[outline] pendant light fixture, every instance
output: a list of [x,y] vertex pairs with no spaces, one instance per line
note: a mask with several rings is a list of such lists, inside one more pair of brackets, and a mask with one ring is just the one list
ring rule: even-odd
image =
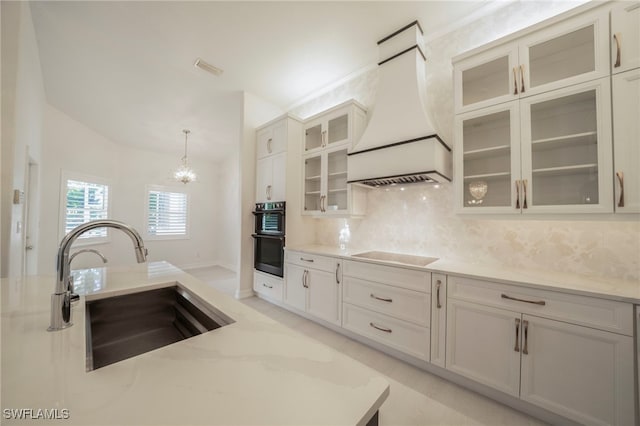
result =
[[185,184],[192,182],[196,180],[196,175],[194,171],[188,166],[187,157],[187,140],[190,130],[184,128],[183,132],[185,135],[185,146],[184,155],[182,158],[182,163],[179,168],[175,171],[174,175],[175,179]]

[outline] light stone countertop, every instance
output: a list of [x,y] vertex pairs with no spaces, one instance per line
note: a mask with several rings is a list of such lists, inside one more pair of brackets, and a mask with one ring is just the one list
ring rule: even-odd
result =
[[616,279],[607,279],[600,277],[559,272],[548,270],[539,270],[509,267],[498,265],[488,265],[439,259],[425,266],[418,266],[388,261],[356,257],[353,255],[367,250],[342,250],[336,247],[317,245],[286,247],[287,251],[296,251],[314,254],[337,257],[348,260],[352,260],[420,270],[509,284],[516,284],[528,287],[594,297],[640,304],[640,281],[631,281]]
[[[46,332],[50,314],[50,296],[54,287],[54,276],[26,277],[23,282],[6,278],[1,281],[2,368],[1,372],[2,424],[127,425],[348,425],[365,424],[380,407],[389,394],[389,384],[379,373],[274,321],[165,262],[156,262],[127,268],[100,268],[83,270],[75,285],[79,293],[86,293],[73,308],[73,327],[57,332]],[[89,300],[166,286],[180,284],[235,320],[233,324],[90,372],[86,371],[84,302]],[[69,409],[69,420],[44,421],[40,420],[20,421],[6,419],[6,409]]]

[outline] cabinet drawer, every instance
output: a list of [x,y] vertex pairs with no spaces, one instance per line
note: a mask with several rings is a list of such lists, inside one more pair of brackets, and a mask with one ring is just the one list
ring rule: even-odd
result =
[[430,346],[429,341],[429,329],[384,315],[360,308],[351,304],[343,303],[343,327],[358,334],[420,359],[429,361]]
[[382,265],[372,263],[353,261],[345,261],[343,275],[353,277],[370,281],[427,293],[430,293],[430,273],[425,271]]
[[286,262],[313,269],[324,270],[322,271],[332,272],[336,271],[337,265],[340,261],[339,259],[335,258],[300,252],[286,251],[285,258]]
[[633,309],[631,304],[603,299],[543,290],[460,277],[449,276],[447,294],[448,298],[474,302],[538,316],[553,319],[627,335],[633,335]]
[[427,293],[423,293],[371,282],[352,277],[344,277],[343,301],[400,319],[418,324],[424,326],[429,326],[430,312],[430,295]]
[[259,273],[261,272],[254,271],[254,278],[253,289],[258,293],[272,300],[279,301],[283,301],[283,282],[282,278],[277,277],[267,274]]

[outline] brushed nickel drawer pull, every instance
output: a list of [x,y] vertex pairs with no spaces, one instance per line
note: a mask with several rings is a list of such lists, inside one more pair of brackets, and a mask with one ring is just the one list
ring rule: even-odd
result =
[[440,294],[441,284],[442,284],[441,280],[437,280],[436,285],[436,305],[437,309],[441,309],[442,306],[440,302]]
[[501,298],[506,299],[533,304],[543,306],[547,305],[545,301],[533,301],[522,299],[517,298],[509,296],[505,294],[501,294]]
[[390,298],[382,298],[377,296],[372,293],[371,292],[370,297],[381,301],[392,303],[390,302],[394,301]]
[[515,342],[514,351],[519,352],[520,352],[519,345],[519,333],[520,323],[520,319],[516,318],[515,321]]
[[274,287],[269,285],[268,285],[264,283],[262,285],[267,288],[271,289]]
[[301,257],[300,258],[301,261],[309,262],[313,263],[314,261],[314,259],[308,259]]
[[387,328],[380,327],[376,325],[372,322],[370,322],[370,326],[378,330],[388,333],[392,333],[392,330]]
[[522,353],[526,355],[528,354],[528,327],[529,323],[527,320],[523,320],[523,327],[524,341]]

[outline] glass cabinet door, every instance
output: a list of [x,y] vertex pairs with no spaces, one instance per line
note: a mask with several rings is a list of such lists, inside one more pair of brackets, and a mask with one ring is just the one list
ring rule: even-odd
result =
[[329,145],[339,143],[348,140],[349,136],[349,113],[344,113],[336,117],[329,119],[327,123],[326,145]]
[[531,95],[585,81],[596,79],[608,75],[609,71],[608,12],[598,12],[580,16],[545,30],[541,30],[532,34],[522,41],[519,56],[521,65],[520,74],[521,82],[524,86],[521,91],[521,97]]
[[332,152],[328,152],[327,157],[327,166],[328,170],[327,177],[327,200],[325,210],[329,213],[341,210],[347,210],[348,204],[347,165],[347,148]]
[[455,95],[455,104],[456,114],[515,99],[518,97],[519,89],[517,78],[518,74],[518,49],[516,44],[509,44],[488,51],[481,55],[456,63],[454,74],[455,84],[457,91]]
[[322,154],[317,155],[304,159],[304,211],[321,211],[322,179]]
[[320,123],[312,123],[310,127],[305,128],[304,145],[305,152],[307,151],[322,147],[323,143],[322,124]]
[[[570,213],[594,211],[612,211],[611,164],[611,144],[610,97],[609,79],[605,78],[596,81],[533,97],[521,102],[522,128],[522,189],[524,194],[523,209],[527,208],[531,211],[560,211]],[[552,207],[562,206],[561,210]]]
[[456,172],[461,174],[456,179],[462,187],[458,193],[458,206],[463,211],[478,213],[519,213],[516,183],[520,175],[520,160],[519,117],[517,100],[504,104],[459,116],[456,120],[456,139],[462,142],[462,146],[456,149]]

